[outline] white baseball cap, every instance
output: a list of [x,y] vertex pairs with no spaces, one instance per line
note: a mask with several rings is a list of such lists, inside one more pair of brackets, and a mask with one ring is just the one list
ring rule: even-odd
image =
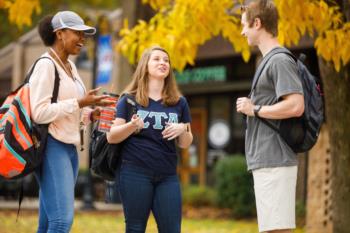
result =
[[85,34],[90,35],[94,35],[96,32],[96,28],[85,25],[84,21],[83,20],[79,15],[74,12],[70,11],[60,11],[54,15],[51,22],[53,29],[54,32],[58,30],[67,28],[70,29],[78,31],[83,31]]

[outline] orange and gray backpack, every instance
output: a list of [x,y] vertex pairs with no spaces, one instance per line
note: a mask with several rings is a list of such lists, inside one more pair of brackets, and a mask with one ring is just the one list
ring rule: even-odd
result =
[[[30,92],[29,79],[38,61],[42,59],[52,59],[48,57],[41,57],[33,64],[25,79],[23,84],[14,91],[8,95],[0,109],[0,176],[1,176],[7,179],[14,179],[22,177],[34,171],[42,162],[48,134],[48,128],[49,124],[37,124],[31,119],[30,102]],[[57,102],[60,79],[55,65],[55,79],[53,93],[51,103]]]

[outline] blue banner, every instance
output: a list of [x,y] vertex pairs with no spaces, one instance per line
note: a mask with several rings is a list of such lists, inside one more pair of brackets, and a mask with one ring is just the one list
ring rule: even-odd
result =
[[97,71],[95,87],[96,86],[103,84],[108,84],[110,81],[112,73],[113,63],[113,51],[111,43],[111,39],[112,39],[111,35],[101,35],[103,36],[99,36],[98,40],[97,55]]

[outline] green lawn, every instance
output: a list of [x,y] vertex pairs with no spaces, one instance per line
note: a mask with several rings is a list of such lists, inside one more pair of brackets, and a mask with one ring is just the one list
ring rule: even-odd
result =
[[[77,212],[74,221],[71,233],[121,233],[125,231],[123,217],[120,213],[114,212]],[[257,226],[255,221],[246,221],[242,220],[238,221],[227,219],[223,220],[213,219],[183,219],[182,230],[183,233],[257,233]],[[0,233],[33,233],[36,231],[37,223],[37,213],[35,212],[21,211],[21,212],[18,222],[16,223],[16,211],[0,211]],[[156,225],[152,216],[148,222],[147,233],[157,233]],[[302,233],[305,231],[299,229],[294,232],[297,233]]]

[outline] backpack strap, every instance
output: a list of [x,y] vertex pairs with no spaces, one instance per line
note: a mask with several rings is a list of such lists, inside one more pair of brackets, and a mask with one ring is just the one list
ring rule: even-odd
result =
[[[297,64],[298,59],[293,55],[291,51],[283,47],[277,47],[279,48],[274,48],[267,57],[266,56],[260,64],[254,76],[252,88],[250,93],[249,96],[250,97],[255,89],[259,78],[268,61],[275,55],[281,53],[289,55]],[[281,133],[278,127],[269,121],[264,118],[257,116],[258,119],[277,133],[281,135]]]
[[290,56],[297,62],[297,58],[287,49],[283,47],[278,47],[271,50],[266,57],[264,57],[262,61],[259,65],[254,75],[252,87],[249,96],[248,94],[249,99],[253,93],[255,89],[259,79],[268,62],[274,55],[282,53],[288,54]]
[[24,84],[28,83],[31,76],[38,61],[39,61],[42,59],[47,59],[51,60],[54,66],[55,70],[55,74],[54,87],[52,96],[51,103],[55,103],[57,102],[59,87],[60,80],[57,68],[55,64],[50,57],[40,57],[35,61],[30,70],[27,74],[23,84],[14,91],[15,92],[17,92]]
[[59,88],[60,79],[59,76],[58,71],[54,63],[55,71],[55,76],[54,87],[52,96],[51,103],[57,103]]
[[[251,90],[248,96],[248,98],[251,98],[252,95],[255,90],[257,84],[259,79],[269,60],[275,55],[281,53],[287,53],[292,55],[293,56],[290,51],[285,48],[281,47],[277,47],[277,48],[272,49],[262,60],[259,65],[254,75],[252,85]],[[259,119],[270,127],[277,132],[279,132],[277,127],[273,125],[273,124],[262,118],[258,117],[258,119]],[[245,115],[243,115],[243,121],[245,125],[247,116]]]
[[264,118],[262,118],[258,116],[256,117],[266,125],[279,134],[281,134],[279,128],[275,125],[270,122]]

